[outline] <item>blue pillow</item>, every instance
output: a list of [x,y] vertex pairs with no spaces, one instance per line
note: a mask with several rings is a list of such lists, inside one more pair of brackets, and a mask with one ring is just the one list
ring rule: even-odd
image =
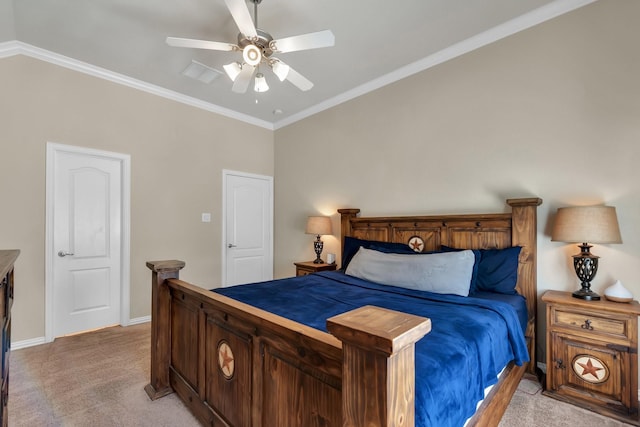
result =
[[[407,245],[402,245],[402,247],[392,247],[382,246],[377,243],[379,242],[372,242],[367,249],[375,250],[379,252],[387,253],[404,254],[420,254],[423,252],[417,252],[413,250]],[[397,245],[395,242],[393,245]]]
[[505,294],[517,294],[516,287],[518,275],[518,261],[521,250],[520,246],[501,249],[489,249],[481,250],[482,254],[480,264],[478,269],[477,290]]
[[[473,250],[476,257],[476,262],[472,276],[470,290],[470,294],[480,291],[507,294],[517,294],[515,288],[517,283],[518,261],[521,250],[520,246],[501,249],[487,249]],[[441,246],[443,251],[449,251],[462,250],[445,246]]]
[[377,241],[358,239],[353,237],[345,236],[342,258],[342,263],[341,268],[346,270],[346,268],[353,257],[361,246],[370,249],[372,245],[376,247],[375,250],[382,252],[395,253],[392,251],[399,251],[397,253],[409,253],[407,252],[399,252],[408,250],[414,253],[407,244]]

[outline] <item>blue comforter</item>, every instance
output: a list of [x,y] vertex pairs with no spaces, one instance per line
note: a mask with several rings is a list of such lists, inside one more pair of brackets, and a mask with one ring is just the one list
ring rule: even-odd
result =
[[478,298],[438,294],[377,284],[346,275],[341,272],[323,272],[312,275],[217,289],[216,292],[326,332],[326,318],[366,305],[373,305],[431,318],[433,330],[416,344],[416,426],[459,427],[475,413],[477,402],[483,399],[485,388],[496,383],[497,376],[507,363],[513,360],[518,366],[529,359],[522,328],[514,309],[506,303]]

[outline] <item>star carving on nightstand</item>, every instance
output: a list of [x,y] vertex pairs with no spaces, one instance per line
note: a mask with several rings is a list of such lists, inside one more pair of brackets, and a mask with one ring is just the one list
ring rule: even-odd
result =
[[581,375],[584,376],[589,374],[593,376],[597,379],[599,379],[598,372],[599,371],[603,369],[603,368],[593,365],[592,360],[588,359],[587,363],[582,363],[578,362],[578,363],[583,369],[583,371]]
[[234,358],[233,353],[229,345],[223,340],[218,347],[218,359],[220,369],[223,375],[228,379],[232,377],[234,373],[235,368],[234,363]]

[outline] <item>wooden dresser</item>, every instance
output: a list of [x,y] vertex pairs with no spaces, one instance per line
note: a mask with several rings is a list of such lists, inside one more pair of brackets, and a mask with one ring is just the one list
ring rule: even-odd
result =
[[7,412],[9,384],[9,358],[11,339],[11,308],[13,300],[14,281],[13,280],[13,269],[15,261],[19,254],[19,250],[0,250],[0,314],[2,329],[2,339],[1,382],[0,402],[1,406],[0,413],[0,424],[4,427],[8,426],[8,414]]
[[541,299],[547,304],[547,366],[546,389],[544,394],[634,425],[640,425],[638,414],[638,319],[640,312],[640,304],[636,301],[625,303],[612,302],[604,299],[597,301],[588,301],[572,297],[571,292],[547,291]]

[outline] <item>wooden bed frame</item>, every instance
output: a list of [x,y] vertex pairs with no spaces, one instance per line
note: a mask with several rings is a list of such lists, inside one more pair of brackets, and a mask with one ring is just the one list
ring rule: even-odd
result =
[[[259,427],[282,426],[414,426],[414,343],[430,331],[430,319],[368,306],[327,319],[327,328],[332,334],[322,332],[179,280],[179,271],[186,265],[181,261],[156,261],[146,263],[152,271],[152,315],[151,382],[144,388],[152,400],[175,391],[203,424],[212,426]],[[359,209],[340,209],[343,244],[345,236],[374,240],[406,243],[413,236],[420,236],[425,243],[424,251],[437,250],[442,245],[459,248],[499,248],[522,246],[518,270],[518,291],[526,296],[529,319],[526,335],[531,359],[528,369],[532,373],[535,368],[535,320],[537,300],[536,259],[537,207],[542,201],[537,198],[507,200],[511,213],[386,217],[358,217]],[[468,425],[493,426],[498,424],[527,366],[518,367],[512,363],[505,370]]]

